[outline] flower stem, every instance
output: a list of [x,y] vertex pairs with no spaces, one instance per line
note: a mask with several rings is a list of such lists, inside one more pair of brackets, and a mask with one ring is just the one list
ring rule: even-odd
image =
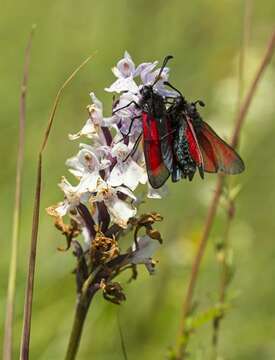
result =
[[74,360],[76,357],[80,342],[85,320],[92,300],[95,294],[99,287],[94,287],[88,292],[86,292],[78,298],[76,306],[73,324],[67,349],[65,360]]
[[15,300],[17,267],[18,257],[18,249],[20,225],[22,185],[23,163],[24,154],[25,134],[26,110],[26,99],[28,86],[30,55],[35,26],[33,24],[29,37],[28,43],[25,52],[25,61],[23,73],[23,79],[21,85],[19,112],[19,136],[17,158],[15,192],[15,198],[13,218],[13,222],[11,244],[11,253],[9,273],[8,288],[7,292],[6,315],[4,332],[3,355],[3,359],[8,360],[12,359],[13,326],[14,308]]
[[[198,248],[192,267],[192,269],[186,293],[183,301],[181,322],[180,323],[176,353],[177,360],[181,360],[186,358],[186,349],[190,333],[186,334],[186,322],[192,306],[195,289],[201,264],[212,227],[217,211],[220,198],[222,194],[224,176],[221,173],[218,177],[216,187],[208,212],[201,239],[199,243]],[[275,28],[274,28],[266,49],[266,51],[260,64],[253,81],[243,101],[235,120],[235,126],[230,144],[234,149],[238,143],[239,136],[241,132],[247,113],[256,92],[259,83],[265,71],[271,60],[275,50]],[[183,342],[182,339],[184,336],[187,340]]]
[[57,109],[61,99],[63,92],[68,84],[72,81],[75,76],[87,63],[92,57],[88,57],[67,79],[60,88],[56,96],[51,112],[40,150],[38,154],[37,172],[36,181],[36,186],[33,211],[33,215],[32,230],[30,244],[29,259],[26,283],[23,324],[21,337],[20,360],[29,360],[31,325],[33,304],[34,286],[35,274],[36,258],[39,226],[40,206],[41,192],[42,170],[42,160],[44,152],[51,130]]

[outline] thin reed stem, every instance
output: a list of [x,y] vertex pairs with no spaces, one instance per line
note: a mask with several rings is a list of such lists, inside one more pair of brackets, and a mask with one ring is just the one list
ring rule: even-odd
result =
[[[229,200],[229,204],[227,214],[227,221],[225,227],[225,231],[223,239],[222,247],[220,257],[220,274],[219,297],[219,304],[222,305],[225,303],[226,295],[227,288],[229,284],[229,279],[230,271],[227,260],[228,253],[229,239],[229,235],[231,226],[234,216],[234,202]],[[221,314],[217,315],[213,320],[213,331],[212,342],[214,353],[217,354],[218,341],[219,337],[220,323],[224,315],[222,311]]]
[[240,106],[243,96],[245,79],[244,78],[244,66],[246,58],[246,49],[247,49],[250,38],[251,32],[251,21],[252,17],[253,1],[251,0],[245,0],[244,6],[243,27],[243,34],[241,42],[240,50],[239,63],[238,90],[238,95],[237,100],[238,98],[237,110],[239,110]]
[[73,72],[60,88],[56,96],[51,112],[41,147],[38,156],[36,184],[36,189],[34,201],[33,219],[31,241],[29,259],[29,264],[27,282],[25,296],[24,313],[23,326],[21,338],[20,360],[29,360],[30,333],[31,329],[32,303],[33,299],[34,278],[35,272],[36,253],[37,245],[37,240],[39,224],[40,201],[41,193],[42,165],[42,157],[53,123],[56,111],[61,98],[61,96],[64,90],[78,72],[80,70],[84,67],[91,58],[90,56]]
[[[223,305],[225,301],[227,289],[229,285],[230,279],[230,271],[228,262],[229,235],[232,222],[234,218],[235,212],[235,199],[230,199],[229,197],[228,202],[227,215],[225,227],[225,231],[223,239],[222,248],[222,255],[220,261],[220,273],[219,296],[219,304]],[[252,5],[253,1],[251,0],[245,0],[244,6],[243,29],[243,36],[240,54],[239,69],[238,87],[238,91],[237,112],[240,108],[243,95],[245,79],[245,64],[246,54],[249,43],[251,32]],[[220,323],[224,316],[223,312],[221,315],[217,316],[213,319],[213,334],[212,339],[213,351],[216,357],[218,354],[218,346],[220,327]],[[230,184],[232,185],[233,179]]]
[[[199,242],[198,250],[193,263],[191,274],[184,299],[182,309],[182,314],[178,337],[177,352],[177,359],[184,359],[186,352],[185,352],[188,342],[188,338],[183,343],[182,339],[186,332],[186,320],[191,310],[193,297],[201,262],[204,254],[209,236],[216,214],[223,186],[223,175],[219,175],[217,180],[216,187],[207,215],[202,236]],[[268,42],[265,53],[247,94],[244,99],[235,120],[235,125],[231,140],[231,146],[236,147],[245,118],[253,98],[256,92],[257,87],[263,75],[265,70],[272,58],[275,47],[275,29],[273,29],[272,35]]]
[[26,104],[26,100],[29,74],[30,56],[33,37],[35,29],[34,25],[31,30],[25,52],[25,56],[23,72],[23,77],[21,85],[21,90],[19,104],[19,136],[17,158],[16,175],[15,196],[12,231],[11,252],[8,286],[7,295],[6,314],[4,334],[3,355],[4,360],[12,360],[12,336],[13,318],[15,299],[16,271],[17,273],[18,245],[19,239],[20,217],[22,186],[22,180],[25,136]]
[[[188,341],[189,334],[185,333],[186,320],[189,315],[192,305],[192,301],[197,279],[198,274],[202,258],[204,254],[208,239],[212,226],[216,213],[218,206],[220,197],[222,192],[224,176],[219,173],[215,191],[210,205],[205,224],[202,236],[200,240],[198,250],[193,263],[192,270],[182,308],[182,313],[181,320],[178,337],[177,352],[177,360],[183,359],[185,355],[185,351]],[[182,339],[184,335],[186,340],[183,343]]]
[[[227,287],[228,287],[230,279],[230,269],[228,263],[228,256],[229,236],[231,225],[235,214],[235,210],[234,201],[229,200],[227,212],[227,218],[223,240],[222,245],[222,249],[218,251],[221,253],[219,257],[220,269],[220,273],[219,296],[219,304],[221,305],[225,304]],[[216,357],[217,356],[220,324],[220,323],[224,315],[223,311],[213,319],[213,334],[212,339],[213,351]]]
[[120,315],[118,310],[117,316],[117,320],[118,324],[119,332],[121,347],[123,355],[124,360],[128,360],[128,358],[126,346],[123,333],[121,324],[120,319]]

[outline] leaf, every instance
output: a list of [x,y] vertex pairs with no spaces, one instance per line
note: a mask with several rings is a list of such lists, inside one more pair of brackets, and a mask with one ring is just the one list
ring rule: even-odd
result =
[[233,187],[233,188],[229,190],[229,195],[228,193],[229,200],[233,201],[237,198],[239,194],[242,189],[242,184],[237,184],[237,185]]
[[227,303],[223,303],[225,304],[218,304],[210,308],[203,312],[199,313],[195,316],[194,316],[187,318],[188,320],[186,328],[187,328],[189,332],[194,330],[204,325],[209,322],[210,322],[217,317],[220,316],[226,312],[231,308],[231,305]]

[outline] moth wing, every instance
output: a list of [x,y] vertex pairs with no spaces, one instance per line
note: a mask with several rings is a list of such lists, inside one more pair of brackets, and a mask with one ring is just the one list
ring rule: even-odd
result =
[[162,186],[166,181],[169,177],[170,173],[164,163],[162,155],[161,147],[161,143],[159,135],[158,124],[156,119],[148,114],[144,112],[142,115],[143,137],[143,142],[145,159],[148,177],[150,183],[152,187],[156,189]]
[[232,147],[219,137],[216,133],[206,122],[202,121],[201,127],[197,133],[197,137],[202,155],[204,163],[204,170],[207,172],[222,172],[226,174],[237,174],[243,172],[245,168],[244,162],[243,161],[238,154]]

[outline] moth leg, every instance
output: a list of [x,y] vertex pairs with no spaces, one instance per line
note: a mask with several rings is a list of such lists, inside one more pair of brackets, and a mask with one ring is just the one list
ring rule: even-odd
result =
[[139,109],[140,107],[138,103],[137,103],[133,100],[126,105],[113,111],[112,114],[113,115],[117,112],[126,108],[133,104],[135,104]]
[[123,161],[123,162],[127,161],[130,156],[133,156],[137,149],[142,137],[142,134],[140,134],[133,147],[130,152]]
[[132,117],[131,122],[129,128],[126,134],[122,134],[123,138],[116,142],[116,144],[123,141],[130,135],[134,121],[134,120],[139,119],[141,119],[141,116],[137,116],[133,118]]

